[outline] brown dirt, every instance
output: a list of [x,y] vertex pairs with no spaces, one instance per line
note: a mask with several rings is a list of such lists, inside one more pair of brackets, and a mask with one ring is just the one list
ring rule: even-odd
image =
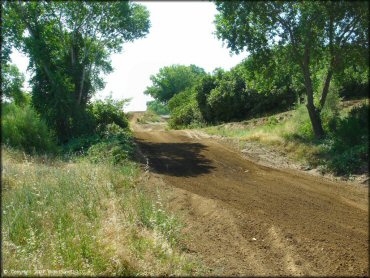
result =
[[368,276],[368,188],[339,182],[332,182],[323,178],[308,175],[296,170],[278,169],[260,165],[244,158],[239,153],[212,139],[202,137],[190,131],[166,131],[137,124],[133,115],[132,125],[139,148],[148,159],[153,184],[162,181],[161,185],[169,194],[169,207],[183,216],[186,226],[184,230],[188,251],[201,258],[211,275],[335,275]]

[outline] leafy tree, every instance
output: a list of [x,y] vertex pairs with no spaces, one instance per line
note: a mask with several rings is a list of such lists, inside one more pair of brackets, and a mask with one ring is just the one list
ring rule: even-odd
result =
[[128,103],[128,99],[119,100],[115,100],[110,96],[102,100],[97,100],[88,105],[88,111],[92,114],[94,119],[97,126],[97,130],[96,131],[100,133],[103,132],[106,127],[110,124],[114,124],[121,128],[128,128],[128,121],[126,116],[123,110],[124,106]]
[[207,98],[207,103],[210,108],[211,113],[212,117],[212,122],[225,121],[240,119],[245,117],[251,105],[251,99],[248,99],[248,94],[246,90],[246,86],[245,81],[240,71],[233,69],[222,75],[222,78],[216,78],[216,87],[212,89]]
[[1,71],[2,77],[1,84],[2,96],[18,105],[22,105],[28,102],[27,95],[23,92],[22,88],[25,80],[25,76],[19,70],[16,65],[10,64],[5,64],[2,68],[2,73]]
[[154,101],[148,101],[147,104],[147,110],[150,111],[151,111],[159,115],[167,115],[169,114],[169,110],[167,106],[167,105],[162,104],[161,102],[157,100],[152,100]]
[[131,41],[146,35],[149,28],[148,11],[141,5],[130,2],[80,2],[76,1],[66,2],[23,2],[6,2],[3,6],[3,20],[7,28],[6,33],[9,42],[30,57],[30,67],[34,71],[32,96],[32,100],[35,107],[51,126],[55,128],[61,141],[67,139],[85,125],[83,121],[89,117],[85,114],[87,104],[95,92],[105,86],[100,73],[109,73],[112,69],[109,58],[110,53],[121,51],[123,42]]
[[216,82],[217,78],[222,78],[223,72],[222,70],[217,70],[211,75],[212,74],[207,75],[200,79],[198,83],[195,87],[196,95],[196,99],[198,103],[200,111],[202,115],[202,116],[206,122],[211,122],[213,121],[213,117],[212,110],[207,101],[212,90],[216,88],[217,84]]
[[[300,72],[307,96],[307,107],[316,139],[324,136],[320,113],[325,104],[333,74],[341,69],[347,63],[346,59],[368,48],[368,2],[335,1],[317,2],[308,1],[292,2],[275,1],[271,2],[229,1],[216,1],[216,6],[219,13],[216,17],[216,31],[218,38],[222,39],[233,52],[237,53],[246,49],[252,53],[256,53],[267,57],[273,47],[279,45],[289,49],[287,57],[283,60],[286,67],[298,67]],[[320,70],[325,73],[322,82],[322,91],[318,92],[319,88],[315,73]],[[315,103],[314,98],[314,92],[319,96],[319,101]],[[366,59],[364,55],[359,55],[358,59]]]
[[183,91],[188,88],[192,87],[197,81],[200,77],[206,75],[205,71],[201,68],[194,65],[187,66],[183,65],[172,65],[165,67],[161,68],[158,74],[151,76],[152,85],[148,87],[144,93],[150,95],[157,100],[163,103],[167,103],[174,95]]

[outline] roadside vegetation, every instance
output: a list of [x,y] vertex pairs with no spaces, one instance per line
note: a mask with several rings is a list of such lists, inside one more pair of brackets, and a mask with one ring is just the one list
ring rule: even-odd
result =
[[367,99],[356,101],[360,103],[349,109],[340,109],[335,117],[331,112],[327,111],[324,123],[325,130],[328,134],[325,139],[319,140],[314,139],[313,132],[309,121],[309,117],[307,111],[303,105],[299,105],[296,109],[291,111],[266,117],[253,119],[238,123],[236,127],[224,124],[202,128],[201,130],[211,135],[216,135],[237,140],[240,149],[243,150],[247,142],[257,142],[269,146],[274,150],[280,152],[310,168],[317,168],[322,173],[333,173],[337,175],[349,177],[356,174],[368,174],[368,126],[369,104]]
[[[106,3],[64,2],[44,3],[40,2],[2,2],[3,13],[1,62],[2,68],[2,216],[2,275],[57,275],[188,275],[199,272],[200,266],[183,251],[180,219],[166,210],[161,191],[149,190],[145,172],[136,161],[135,145],[127,117],[122,109],[128,100],[114,100],[110,97],[99,100],[91,100],[94,93],[105,86],[100,74],[112,71],[109,53],[120,51],[122,43],[145,36],[149,28],[149,13],[143,5],[127,2]],[[31,92],[25,92],[23,86],[25,78],[15,65],[11,65],[9,55],[14,47],[30,56],[30,67],[34,73],[30,84],[32,88]]]
[[2,104],[2,215],[3,223],[2,227],[3,243],[2,254],[4,274],[13,275],[184,275],[195,273],[200,269],[199,265],[182,250],[181,231],[182,225],[177,217],[166,211],[159,190],[154,194],[148,191],[144,172],[134,160],[135,147],[132,135],[129,129],[126,115],[122,113],[122,102],[109,99],[92,102],[90,109],[97,120],[101,116],[108,122],[98,121],[95,134],[77,137],[62,145],[56,143],[56,136],[47,126],[30,104],[20,107],[12,102]]
[[[231,134],[244,140],[252,140],[280,146],[293,157],[321,170],[340,175],[349,175],[357,173],[367,173],[368,149],[368,104],[355,108],[351,111],[341,109],[339,105],[341,101],[368,98],[369,82],[367,10],[368,4],[357,2],[329,2],[324,5],[313,2],[305,2],[293,4],[285,2],[235,2],[215,1],[218,12],[215,22],[217,35],[234,54],[247,50],[251,53],[245,60],[228,71],[217,68],[210,74],[198,69],[198,75],[187,75],[193,82],[182,83],[172,77],[185,75],[181,70],[186,66],[176,65],[162,69],[151,78],[153,83],[145,92],[170,110],[169,127],[174,129],[207,127],[205,130],[212,133]],[[228,131],[218,127],[208,127],[226,123],[264,117],[271,116],[268,125],[251,130],[245,129]],[[286,121],[281,122],[274,119],[274,114],[295,109],[294,116]],[[188,69],[196,67],[192,64]]]
[[152,123],[160,122],[161,118],[161,116],[160,115],[156,113],[151,110],[147,110],[141,117],[137,119],[137,122],[141,124]]
[[131,132],[128,128],[127,117],[121,111],[123,103],[109,99],[92,102],[90,108],[96,119],[103,115],[105,120],[110,119],[97,125],[95,135],[90,135],[77,137],[62,145],[57,145],[55,135],[41,119],[35,110],[28,104],[20,108],[13,103],[2,103],[2,204],[3,266],[4,274],[13,275],[186,275],[195,273],[200,269],[199,265],[182,250],[181,231],[182,225],[177,217],[166,211],[161,199],[161,193],[158,189],[156,194],[150,193],[145,182],[145,173],[133,159],[135,154],[135,146]]
[[28,155],[21,151],[6,147],[2,149],[2,199],[3,203],[2,218],[2,253],[4,274],[14,275],[86,275],[188,275],[196,271],[196,264],[181,250],[180,221],[164,209],[159,191],[156,197],[146,191],[142,171],[137,165],[129,160],[121,160],[118,164],[115,154],[108,155],[104,153],[98,157],[92,146],[84,156],[55,157],[48,155]]

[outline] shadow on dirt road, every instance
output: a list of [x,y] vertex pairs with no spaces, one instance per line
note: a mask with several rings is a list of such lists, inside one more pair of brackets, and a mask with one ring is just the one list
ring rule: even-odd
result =
[[144,153],[146,153],[150,162],[151,170],[156,173],[179,177],[193,177],[209,173],[216,167],[211,165],[211,161],[201,154],[201,151],[207,150],[207,146],[199,143],[155,143],[137,139],[136,141]]

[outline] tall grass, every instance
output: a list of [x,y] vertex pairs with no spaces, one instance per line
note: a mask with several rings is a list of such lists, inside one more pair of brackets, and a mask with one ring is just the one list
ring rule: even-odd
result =
[[34,152],[55,152],[57,148],[55,135],[47,126],[37,113],[30,105],[18,106],[13,103],[2,103],[2,121],[1,125],[2,137],[2,142],[13,147],[19,148],[29,153]]
[[7,148],[3,148],[2,164],[3,168],[2,187],[2,230],[3,238],[2,253],[4,274],[11,275],[181,275],[187,275],[197,270],[196,264],[185,254],[180,251],[181,243],[180,225],[178,219],[164,210],[159,193],[154,199],[147,194],[139,178],[142,174],[137,165],[127,160],[119,165],[100,163],[92,163],[87,159],[79,159],[75,161],[65,161],[45,156],[32,156]]

